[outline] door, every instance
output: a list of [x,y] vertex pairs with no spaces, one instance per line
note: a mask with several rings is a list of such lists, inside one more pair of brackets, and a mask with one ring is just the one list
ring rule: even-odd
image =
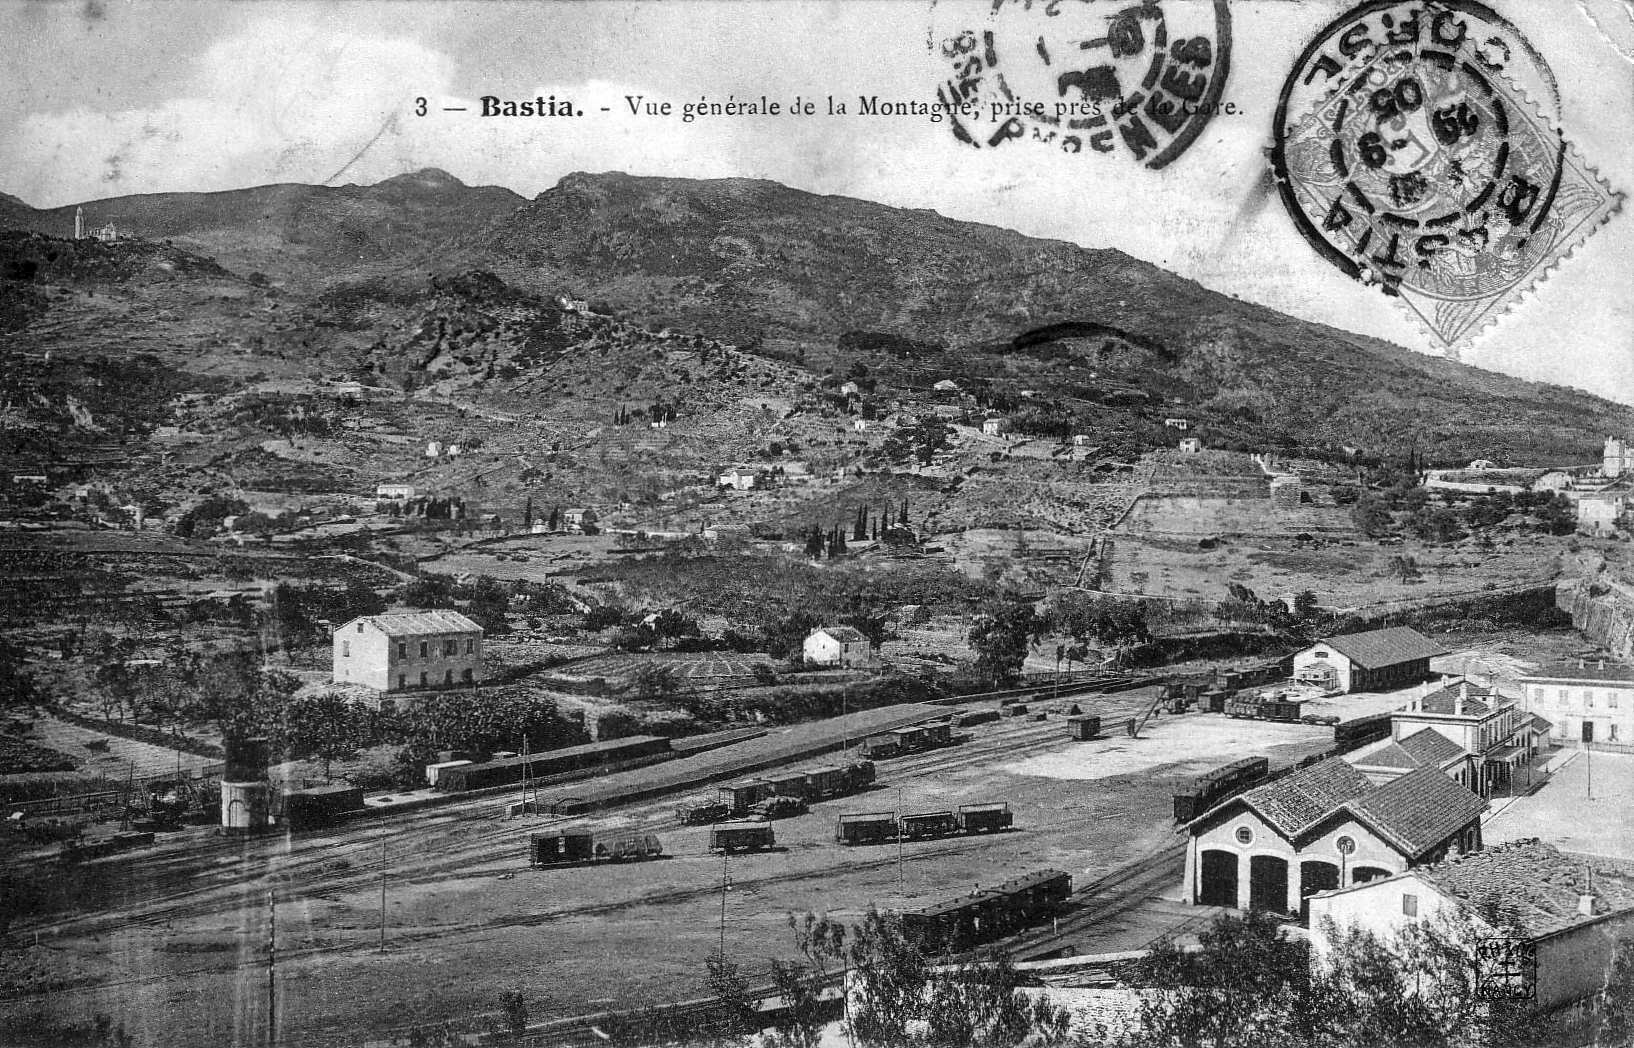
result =
[[1201,883],[1198,894],[1198,902],[1205,905],[1236,907],[1238,890],[1238,856],[1234,853],[1217,850],[1204,850],[1201,855]]
[[1301,863],[1300,871],[1301,875],[1301,921],[1308,921],[1308,900],[1310,896],[1322,891],[1333,890],[1339,888],[1340,870],[1337,865],[1324,861],[1310,860]]
[[1594,743],[1594,722],[1586,719],[1582,723],[1581,739],[1585,744]]
[[1288,864],[1284,859],[1273,856],[1253,856],[1250,862],[1250,909],[1280,913],[1288,912]]

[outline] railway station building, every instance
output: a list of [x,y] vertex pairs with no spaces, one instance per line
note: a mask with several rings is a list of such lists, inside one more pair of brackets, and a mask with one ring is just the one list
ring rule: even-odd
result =
[[[1513,781],[1522,768],[1528,766],[1536,749],[1534,735],[1537,729],[1531,717],[1522,711],[1516,702],[1500,695],[1495,689],[1462,678],[1442,683],[1426,684],[1405,707],[1392,715],[1392,738],[1403,746],[1428,730],[1469,755],[1468,767],[1460,782],[1486,797],[1496,787]],[[1435,742],[1425,737],[1418,745],[1427,755]]]
[[1346,761],[1334,756],[1222,802],[1187,824],[1188,840],[1183,898],[1192,903],[1301,915],[1312,894],[1389,877],[1481,846],[1480,816],[1487,806],[1482,798],[1435,768],[1420,767],[1380,784]]
[[1602,992],[1619,941],[1634,935],[1634,887],[1614,869],[1595,869],[1595,859],[1567,855],[1536,839],[1522,839],[1315,896],[1309,902],[1313,946],[1319,955],[1330,947],[1327,918],[1332,918],[1333,930],[1364,929],[1386,940],[1403,928],[1449,910],[1470,914],[1480,932],[1524,945],[1517,955],[1527,959],[1513,970],[1513,977],[1532,983],[1524,996],[1535,1013],[1549,1013],[1593,998]]
[[431,610],[358,617],[336,628],[333,635],[333,683],[358,684],[383,692],[398,692],[481,683],[483,676],[483,628],[465,615],[449,610]]
[[1518,678],[1532,714],[1547,717],[1551,722],[1553,740],[1562,745],[1603,749],[1634,747],[1634,666],[1601,660],[1578,660],[1549,666],[1535,674]]
[[1386,691],[1415,684],[1430,677],[1429,659],[1448,654],[1444,646],[1407,627],[1393,627],[1328,638],[1293,655],[1294,679],[1300,683],[1342,693]]

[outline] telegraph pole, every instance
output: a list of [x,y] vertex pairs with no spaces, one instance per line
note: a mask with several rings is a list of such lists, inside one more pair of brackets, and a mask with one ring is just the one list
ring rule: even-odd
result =
[[719,926],[719,943],[720,955],[723,961],[725,957],[725,927],[727,894],[730,884],[727,853],[723,847],[722,856],[722,873]]
[[381,845],[380,909],[379,953],[384,953],[386,948],[386,864],[387,856],[386,841],[382,838]]
[[[897,821],[897,859],[899,886],[899,894],[905,896],[905,876],[903,852],[904,845],[901,819],[900,815]],[[906,814],[902,804],[901,785],[899,781],[896,790],[899,811],[904,815]]]
[[277,1039],[275,966],[276,948],[276,910],[275,889],[269,889],[267,895],[269,924],[268,939],[267,994],[267,1043],[275,1046]]

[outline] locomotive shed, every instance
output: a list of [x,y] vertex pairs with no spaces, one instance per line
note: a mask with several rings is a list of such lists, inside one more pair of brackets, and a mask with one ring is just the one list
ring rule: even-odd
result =
[[[498,985],[526,984],[549,989],[549,1017],[675,1001],[701,992],[705,957],[721,943],[721,874],[729,875],[725,925],[726,950],[758,977],[770,957],[794,953],[786,915],[822,905],[837,919],[854,922],[872,903],[889,910],[919,907],[1051,867],[1070,872],[1081,894],[1062,915],[1060,935],[1037,929],[1027,955],[1152,938],[1158,931],[1129,916],[1132,908],[1179,885],[1162,870],[1163,852],[1174,847],[1172,792],[1196,773],[1253,752],[1283,764],[1331,745],[1331,730],[1190,714],[1154,718],[1138,740],[1110,734],[1086,742],[1069,739],[1065,716],[1003,718],[955,730],[955,745],[877,762],[878,781],[863,793],[814,803],[808,815],[776,821],[776,849],[723,856],[708,850],[709,826],[679,826],[673,794],[562,819],[501,815],[519,793],[462,799],[441,808],[284,839],[242,842],[192,841],[186,852],[173,845],[99,864],[124,883],[133,873],[148,884],[147,901],[74,922],[54,938],[81,968],[94,971],[115,957],[138,977],[110,971],[108,985],[56,991],[112,1015],[134,1015],[155,993],[198,1001],[202,1021],[176,1044],[210,1046],[242,1015],[258,1008],[263,959],[224,949],[258,927],[263,888],[240,883],[237,871],[269,863],[278,870],[280,1023],[290,1035],[343,1038],[348,1031],[318,1019],[344,994],[356,1022],[391,1028],[459,1011]],[[846,847],[833,840],[838,816],[851,812],[925,812],[1005,802],[1015,818],[1011,831]],[[657,834],[666,857],[648,861],[534,869],[528,863],[529,834],[567,825],[592,827],[598,834]],[[1141,712],[1152,701],[1145,690],[1074,699],[1112,724]],[[377,953],[382,845],[387,893],[387,952]],[[790,773],[836,763],[838,753],[796,760],[777,770]],[[622,961],[636,953],[648,960],[639,969]],[[255,860],[238,866],[239,848]]]

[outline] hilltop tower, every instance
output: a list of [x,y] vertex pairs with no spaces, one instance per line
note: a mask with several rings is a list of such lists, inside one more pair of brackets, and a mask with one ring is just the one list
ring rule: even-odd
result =
[[83,238],[83,210],[82,206],[77,206],[75,212],[74,239],[78,240]]

